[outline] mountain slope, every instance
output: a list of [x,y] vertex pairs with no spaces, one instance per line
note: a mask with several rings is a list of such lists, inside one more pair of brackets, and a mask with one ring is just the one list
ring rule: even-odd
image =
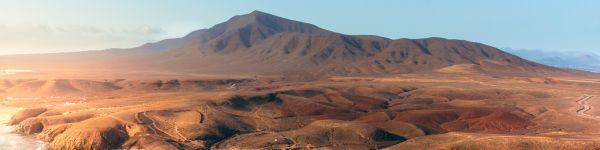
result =
[[256,11],[249,14],[234,17],[226,22],[207,29],[194,32],[186,37],[190,42],[184,46],[152,57],[151,60],[161,60],[153,66],[169,66],[173,71],[184,70],[193,72],[212,73],[244,73],[253,74],[276,73],[289,73],[296,74],[300,72],[318,75],[371,75],[397,73],[404,73],[431,70],[456,64],[475,64],[488,71],[550,72],[556,69],[525,60],[486,45],[460,40],[450,40],[439,38],[415,39],[402,39],[394,40],[373,36],[356,36],[340,34],[322,29],[310,24],[293,21],[261,12]]
[[[393,40],[377,36],[349,35],[337,33],[323,29],[311,24],[286,19],[262,12],[256,11],[249,14],[236,16],[223,23],[214,26],[208,29],[197,30],[184,37],[144,45],[140,47],[129,49],[45,55],[36,55],[37,60],[24,67],[33,68],[43,66],[47,68],[101,68],[111,70],[153,70],[211,74],[233,74],[246,75],[269,74],[284,74],[301,76],[356,75],[381,75],[428,71],[450,66],[464,64],[473,64],[480,68],[487,73],[514,73],[531,74],[560,72],[561,70],[525,60],[492,47],[483,44],[460,40],[451,40],[440,38],[414,39],[401,39]],[[11,64],[16,64],[21,56],[10,56],[0,60],[0,65]],[[62,61],[51,61],[58,58]]]

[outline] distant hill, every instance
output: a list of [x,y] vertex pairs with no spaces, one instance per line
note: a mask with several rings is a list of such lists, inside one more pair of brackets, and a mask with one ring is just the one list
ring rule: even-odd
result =
[[590,52],[558,52],[538,50],[518,50],[506,48],[507,49],[503,49],[508,52],[523,58],[528,59],[540,63],[557,67],[583,70],[595,72],[600,72],[600,55]]
[[13,68],[43,69],[56,68],[119,70],[152,70],[178,72],[212,74],[241,74],[246,75],[269,74],[282,74],[290,76],[315,77],[334,75],[350,76],[377,75],[384,75],[417,72],[426,72],[456,65],[470,65],[483,73],[502,74],[543,74],[561,72],[559,69],[529,61],[484,44],[460,40],[453,40],[441,38],[411,39],[390,39],[376,36],[360,35],[348,35],[329,31],[307,23],[287,19],[259,11],[255,11],[248,14],[236,16],[211,28],[194,31],[184,37],[146,44],[136,48],[52,54],[24,55],[6,56],[0,57],[0,67]]

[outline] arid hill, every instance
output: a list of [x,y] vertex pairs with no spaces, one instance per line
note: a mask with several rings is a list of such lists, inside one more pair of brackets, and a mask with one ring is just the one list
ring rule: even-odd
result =
[[[214,26],[208,29],[197,30],[184,37],[146,44],[136,48],[51,54],[3,56],[0,59],[0,67],[9,68],[24,68],[40,70],[64,69],[97,71],[116,70],[127,71],[144,70],[210,74],[235,74],[246,75],[275,74],[294,75],[302,78],[319,77],[326,75],[354,76],[359,75],[379,75],[431,71],[454,65],[469,65],[480,73],[543,74],[562,72],[562,70],[531,62],[486,45],[467,41],[438,38],[414,39],[398,39],[394,40],[376,36],[356,35],[346,35],[326,30],[311,24],[290,20],[258,11],[244,15],[236,16],[223,23]],[[27,57],[28,63],[21,62]]]
[[0,72],[0,116],[13,116],[5,123],[14,127],[15,132],[47,142],[48,149],[161,149],[385,149],[596,149],[600,148],[599,111],[600,80],[597,74],[555,68],[531,62],[486,45],[467,41],[437,38],[415,39],[390,39],[374,36],[340,34],[322,29],[316,26],[256,11],[249,14],[237,16],[213,27],[192,32],[184,37],[146,44],[136,48],[49,54],[0,56],[0,69],[8,67],[9,71]]

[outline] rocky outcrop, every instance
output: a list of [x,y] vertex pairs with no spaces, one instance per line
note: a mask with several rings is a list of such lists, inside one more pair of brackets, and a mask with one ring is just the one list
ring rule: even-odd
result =
[[[195,99],[176,101],[162,101],[153,105],[154,101],[147,101],[132,103],[124,99],[89,100],[88,103],[23,110],[13,118],[18,132],[26,134],[37,134],[37,138],[48,142],[51,149],[185,149],[283,149],[306,148],[361,149],[381,149],[410,139],[432,134],[445,133],[451,131],[474,132],[505,133],[525,128],[531,125],[530,116],[512,107],[494,109],[488,108],[469,108],[447,105],[450,100],[463,99],[470,101],[478,101],[482,99],[494,99],[511,98],[514,94],[524,95],[517,92],[501,91],[496,94],[473,96],[473,92],[480,93],[482,91],[473,91],[447,92],[445,88],[413,87],[363,86],[359,87],[331,86],[323,87],[317,86],[312,88],[285,89],[269,91],[240,93],[236,95],[227,95],[213,101],[200,101]],[[116,102],[117,106],[108,102]]]
[[30,118],[35,117],[47,111],[47,108],[43,107],[39,107],[41,108],[31,108],[22,110],[16,114],[12,116],[8,123],[6,124],[11,125],[15,125],[20,123],[26,119]]
[[50,143],[49,147],[50,149],[83,150],[116,149],[120,148],[122,143],[128,138],[126,133],[123,128],[123,125],[115,119],[107,117],[102,117],[89,120],[75,124],[71,127],[65,130],[60,134],[56,135]]
[[47,116],[43,116],[41,115],[37,117],[33,118],[29,118],[23,121],[17,125],[16,130],[17,132],[27,134],[32,134],[41,132],[45,127],[49,127],[53,125],[66,124],[66,123],[79,122],[93,117],[95,115],[88,113],[83,112],[81,113],[76,113],[61,115]]

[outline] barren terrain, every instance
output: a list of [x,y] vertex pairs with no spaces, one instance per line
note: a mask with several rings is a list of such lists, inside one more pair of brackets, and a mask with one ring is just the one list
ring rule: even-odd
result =
[[[313,81],[279,81],[275,78],[239,78],[221,79],[201,77],[190,77],[179,80],[174,78],[162,79],[106,79],[102,80],[48,79],[3,79],[2,107],[8,108],[25,108],[13,116],[8,123],[15,126],[19,133],[33,135],[37,138],[48,142],[51,149],[77,149],[81,148],[100,149],[120,148],[133,149],[205,149],[324,148],[387,148],[394,149],[469,148],[475,149],[498,148],[499,144],[505,148],[530,149],[558,149],[578,147],[589,148],[600,146],[595,137],[600,132],[593,127],[599,120],[591,113],[600,83],[583,79],[572,79],[565,77],[496,77],[483,74],[428,73],[424,74],[408,74],[380,77],[334,77]],[[12,115],[7,108],[2,115]],[[17,91],[27,90],[26,94]]]
[[184,37],[146,44],[136,48],[49,54],[0,56],[0,67],[12,71],[0,73],[0,119],[7,118],[7,124],[13,126],[17,133],[45,141],[49,149],[311,149],[553,149],[600,149],[600,131],[595,127],[600,121],[600,98],[600,74],[550,67],[526,60],[481,43],[439,38],[413,39],[391,39],[375,36],[343,34],[325,30],[310,24],[291,20],[257,11],[248,14],[236,16],[211,28],[194,31]]

